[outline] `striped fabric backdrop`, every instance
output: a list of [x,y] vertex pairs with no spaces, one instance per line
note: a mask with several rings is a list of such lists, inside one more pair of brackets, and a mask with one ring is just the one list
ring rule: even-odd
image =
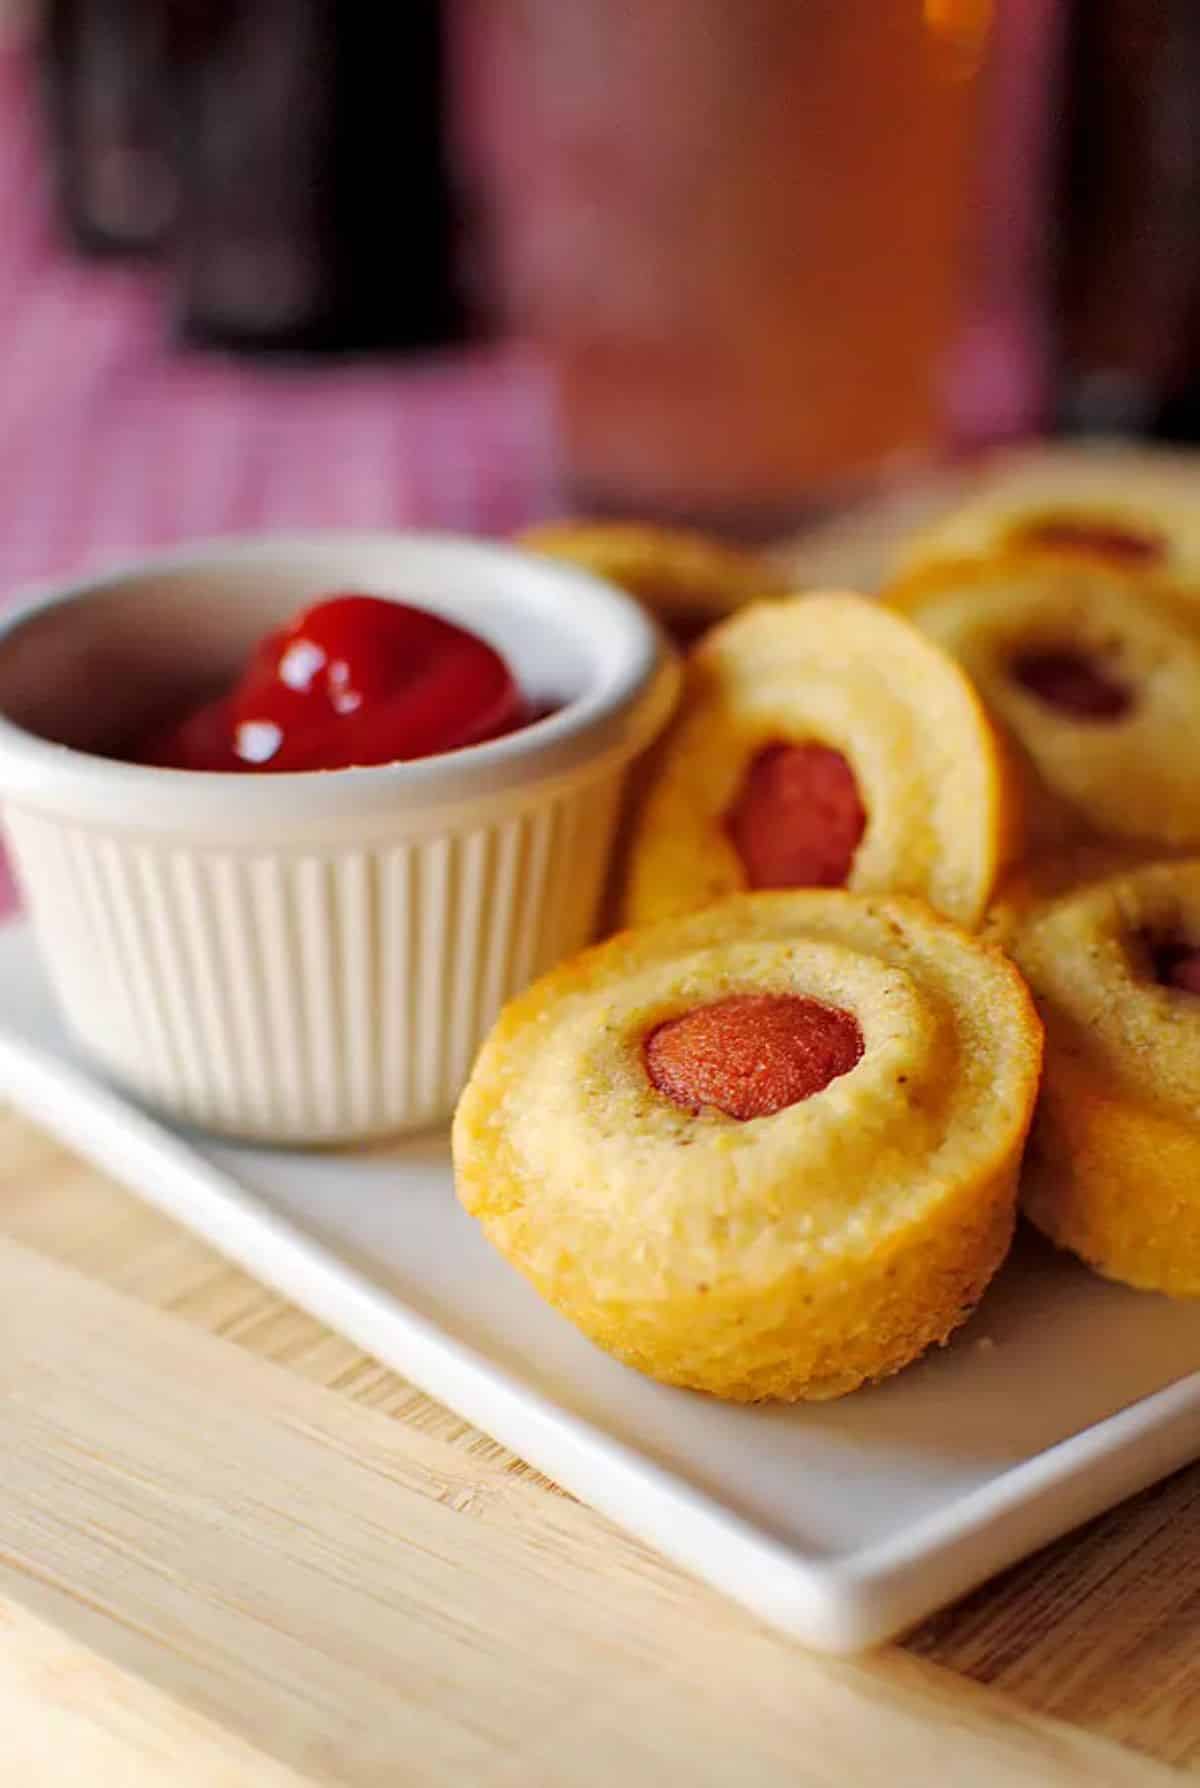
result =
[[[81,264],[55,238],[27,57],[19,47],[0,48],[0,601],[8,601],[25,585],[148,548],[228,532],[296,527],[420,525],[492,533],[505,533],[553,507],[553,451],[548,392],[534,357],[514,347],[497,347],[380,365],[278,370],[172,349],[162,280],[143,270]],[[0,867],[0,910],[12,896]]]

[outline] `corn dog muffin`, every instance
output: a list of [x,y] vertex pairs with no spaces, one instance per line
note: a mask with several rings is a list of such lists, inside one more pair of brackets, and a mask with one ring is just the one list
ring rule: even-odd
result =
[[690,657],[679,718],[657,756],[628,848],[623,913],[629,924],[658,920],[746,889],[824,886],[915,894],[968,927],[979,923],[1000,868],[1014,857],[1021,843],[1017,779],[973,690],[953,661],[903,621],[863,598],[835,593],[755,606],[714,630]]
[[1024,1175],[1023,1201],[1030,1218],[1045,1234],[1109,1278],[1178,1296],[1200,1296],[1200,860],[1148,865],[1081,888],[1037,909],[1009,945],[1034,994],[1046,1027],[1046,1069]]
[[1188,741],[1200,738],[1200,639],[1166,591],[1142,578],[1099,563],[1013,556],[945,564],[892,586],[885,599],[959,660],[1012,744],[1023,770],[1031,836],[1038,847],[1053,847],[1084,835],[1121,839],[1173,850],[1200,846],[1200,778]]
[[963,557],[1032,552],[1078,557],[1132,571],[1160,573],[1200,589],[1200,456],[1162,450],[1073,446],[1067,449],[1045,448],[1001,462],[958,507],[919,533],[901,555],[902,568],[909,573]]
[[519,546],[568,560],[617,584],[643,603],[675,638],[687,643],[718,621],[749,602],[783,596],[789,587],[784,575],[766,556],[737,548],[690,530],[634,522],[567,520],[533,527],[517,538]]
[[495,1247],[561,1312],[602,1348],[649,1376],[732,1400],[832,1398],[901,1369],[962,1322],[1004,1257],[1013,1231],[1018,1165],[1039,1077],[1040,1028],[1025,986],[1008,960],[914,901],[811,891],[742,896],[659,926],[618,935],[556,969],[508,1005],[482,1050],[455,1117],[453,1147],[458,1195]]

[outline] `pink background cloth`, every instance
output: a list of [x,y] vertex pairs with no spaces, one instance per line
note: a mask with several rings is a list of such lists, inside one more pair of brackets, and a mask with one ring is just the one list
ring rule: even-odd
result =
[[[143,269],[92,265],[73,259],[54,235],[35,97],[26,52],[0,49],[0,603],[8,603],[26,585],[174,542],[232,532],[334,526],[366,528],[411,525],[502,535],[555,507],[553,433],[548,389],[535,356],[511,344],[379,364],[270,368],[172,348],[161,280]],[[0,913],[12,901],[11,889],[0,861]]]

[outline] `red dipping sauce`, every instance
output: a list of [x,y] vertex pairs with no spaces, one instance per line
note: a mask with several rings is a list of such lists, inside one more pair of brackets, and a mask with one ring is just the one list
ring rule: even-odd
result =
[[454,750],[516,731],[537,717],[501,655],[474,634],[430,612],[368,595],[340,594],[317,603],[259,645],[235,688],[142,743],[136,761],[164,768],[247,773],[333,770],[411,760]]

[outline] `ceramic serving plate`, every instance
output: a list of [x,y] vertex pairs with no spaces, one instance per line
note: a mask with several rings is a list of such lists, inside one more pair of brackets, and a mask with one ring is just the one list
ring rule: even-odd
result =
[[130,1188],[659,1550],[775,1625],[817,1648],[850,1652],[892,1635],[1030,1550],[1200,1454],[1200,1308],[1110,1286],[1027,1238],[954,1344],[882,1386],[825,1406],[734,1408],[647,1382],[596,1351],[493,1254],[454,1200],[444,1132],[362,1152],[287,1152],[212,1142],[154,1121],[86,1070],[60,1028],[24,922],[0,928],[0,1093]]

